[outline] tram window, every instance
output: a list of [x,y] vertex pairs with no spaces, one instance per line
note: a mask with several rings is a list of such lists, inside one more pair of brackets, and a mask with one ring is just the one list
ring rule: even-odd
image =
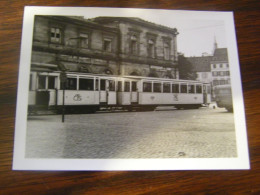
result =
[[67,78],[66,85],[65,89],[70,90],[76,90],[77,88],[77,79],[75,78]]
[[181,84],[181,93],[187,93],[187,84]]
[[207,86],[207,93],[210,94],[211,93],[211,89],[210,86]]
[[29,87],[30,92],[32,89],[32,82],[33,76],[34,75],[30,74]]
[[39,75],[38,80],[38,89],[46,89],[46,76]]
[[115,91],[115,81],[113,80],[109,80],[109,91]]
[[172,84],[172,93],[179,93],[179,84]]
[[100,90],[104,91],[105,89],[106,91],[106,80],[102,79],[101,78],[100,85]]
[[194,85],[188,85],[188,93],[195,93],[195,89]]
[[95,81],[95,90],[98,91],[99,89],[99,80],[97,78]]
[[154,83],[154,92],[161,92],[161,83]]
[[137,91],[137,82],[133,81],[132,82],[132,90],[130,91],[135,92]]
[[163,83],[163,92],[166,93],[170,93],[170,83]]
[[86,79],[80,78],[79,81],[79,90],[89,90],[93,91],[94,89],[94,80],[92,79]]
[[118,86],[117,90],[120,92],[122,92],[122,81],[118,81]]
[[202,89],[201,85],[196,85],[196,93],[202,94],[200,93],[202,93]]
[[153,84],[144,82],[143,85],[143,92],[151,92],[152,90],[152,85]]
[[49,76],[48,79],[48,89],[55,89],[55,77],[53,76]]
[[130,82],[128,81],[125,82],[124,90],[125,92],[129,92],[130,90]]

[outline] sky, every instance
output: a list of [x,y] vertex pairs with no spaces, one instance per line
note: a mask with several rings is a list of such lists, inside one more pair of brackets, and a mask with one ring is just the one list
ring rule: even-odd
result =
[[226,39],[225,24],[222,16],[220,12],[215,12],[183,11],[164,10],[144,9],[108,9],[92,8],[85,12],[78,12],[83,13],[85,18],[91,18],[101,16],[109,16],[132,17],[138,17],[144,20],[173,28],[177,28],[179,34],[177,37],[177,48],[178,52],[183,53],[186,57],[195,56],[200,56],[204,53],[212,54],[215,40],[218,44],[218,48],[222,48],[227,47],[226,43]]

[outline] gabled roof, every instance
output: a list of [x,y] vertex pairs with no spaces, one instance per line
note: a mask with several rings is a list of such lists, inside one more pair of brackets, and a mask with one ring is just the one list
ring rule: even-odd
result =
[[193,66],[195,72],[209,72],[211,71],[210,64],[211,60],[212,62],[212,56],[201,56],[199,57],[187,57],[187,59]]
[[212,61],[228,61],[228,57],[227,48],[216,48],[214,52],[214,53]]

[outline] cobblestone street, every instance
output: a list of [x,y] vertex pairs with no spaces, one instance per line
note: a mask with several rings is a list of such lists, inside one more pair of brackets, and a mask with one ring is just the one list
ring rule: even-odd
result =
[[149,112],[100,112],[95,114],[65,115],[65,123],[61,123],[61,115],[35,116],[28,117],[28,124],[26,144],[26,157],[29,158],[181,158],[200,158],[223,157],[236,157],[236,146],[235,131],[233,113],[229,113],[222,109],[203,108],[194,110],[157,109],[157,111]]

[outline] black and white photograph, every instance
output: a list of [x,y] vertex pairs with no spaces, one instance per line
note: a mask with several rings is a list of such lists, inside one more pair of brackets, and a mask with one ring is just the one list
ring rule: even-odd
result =
[[13,169],[18,170],[180,170],[213,169],[249,169],[249,161],[243,99],[233,16],[232,12],[187,11],[144,9],[66,7],[25,7],[19,75]]

